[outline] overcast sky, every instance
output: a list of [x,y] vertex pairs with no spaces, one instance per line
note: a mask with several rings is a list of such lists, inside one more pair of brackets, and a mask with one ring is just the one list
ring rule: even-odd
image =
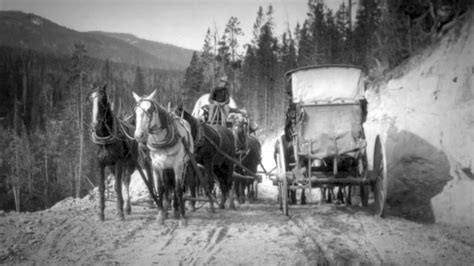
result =
[[[239,41],[241,45],[249,42],[252,34],[252,26],[255,21],[258,7],[262,6],[266,11],[268,5],[272,4],[274,8],[275,30],[279,36],[287,27],[288,22],[293,32],[297,22],[302,22],[307,16],[308,9],[306,0],[0,0],[0,10],[19,10],[24,12],[37,14],[63,26],[79,31],[89,31],[98,30],[112,32],[130,33],[142,38],[172,44],[191,49],[198,50],[202,48],[204,37],[208,27],[213,29],[216,24],[220,36],[226,23],[231,16],[237,17],[241,23],[241,27],[245,35]],[[337,9],[343,0],[325,0],[326,5],[333,9]]]

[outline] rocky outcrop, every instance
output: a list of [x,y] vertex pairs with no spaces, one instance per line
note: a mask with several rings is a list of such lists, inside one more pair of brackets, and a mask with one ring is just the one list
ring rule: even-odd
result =
[[366,97],[369,103],[367,121],[364,126],[369,144],[377,133],[382,135],[385,148],[388,172],[388,189],[387,202],[389,213],[424,222],[438,222],[470,227],[474,230],[474,179],[473,175],[474,159],[474,11],[470,10],[456,28],[446,34],[438,44],[425,50],[388,74],[366,91]]

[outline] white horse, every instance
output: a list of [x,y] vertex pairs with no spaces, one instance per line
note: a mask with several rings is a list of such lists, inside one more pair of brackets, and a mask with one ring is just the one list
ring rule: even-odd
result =
[[[158,193],[158,213],[157,220],[162,225],[167,217],[167,211],[169,203],[168,196],[171,188],[174,187],[174,210],[175,218],[179,219],[181,214],[183,219],[181,224],[186,225],[185,209],[183,196],[186,168],[190,159],[188,153],[194,152],[194,146],[190,126],[187,122],[161,107],[154,98],[156,90],[148,96],[142,98],[133,92],[133,96],[137,103],[135,108],[136,120],[136,127],[134,135],[135,139],[139,142],[146,145],[150,151],[150,155],[152,164],[154,183]],[[165,175],[164,169],[172,169],[174,172],[174,179],[169,175]],[[163,199],[165,199],[165,206],[163,206]]]

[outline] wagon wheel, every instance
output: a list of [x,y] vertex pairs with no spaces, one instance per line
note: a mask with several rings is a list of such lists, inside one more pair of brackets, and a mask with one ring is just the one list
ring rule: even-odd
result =
[[374,192],[374,196],[375,214],[384,217],[384,207],[386,198],[387,186],[387,173],[386,160],[385,160],[381,142],[379,135],[376,139],[374,151],[373,176],[375,179]]
[[286,174],[286,163],[284,154],[283,143],[283,135],[282,138],[278,140],[279,149],[276,160],[277,162],[277,169],[278,177],[282,177],[283,180],[279,180],[278,185],[279,183],[279,198],[280,208],[286,216],[287,214],[288,216],[288,184]]
[[[365,153],[358,158],[358,173],[360,178],[364,177],[367,171],[367,157]],[[367,207],[368,205],[368,200],[369,196],[370,186],[366,185],[360,185],[360,194],[361,202],[363,207]]]

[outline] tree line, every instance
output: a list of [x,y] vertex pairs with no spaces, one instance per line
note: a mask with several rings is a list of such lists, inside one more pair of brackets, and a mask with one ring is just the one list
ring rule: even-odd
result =
[[91,102],[89,96],[92,90],[97,86],[108,83],[107,91],[114,107],[114,113],[122,117],[132,112],[135,103],[131,94],[132,90],[140,94],[147,94],[153,89],[160,91],[160,103],[179,102],[179,92],[183,78],[182,71],[148,69],[133,65],[121,64],[95,59],[88,56],[86,46],[77,42],[74,46],[74,53],[69,56],[56,56],[18,48],[0,47],[0,148],[0,209],[7,210],[11,209],[32,211],[46,208],[68,196],[81,197],[96,185],[97,166],[95,162],[96,148],[90,141]]
[[369,81],[379,77],[388,70],[395,67],[422,48],[436,41],[446,25],[467,10],[468,5],[467,1],[457,0],[374,0],[344,1],[335,12],[328,8],[322,0],[309,0],[307,4],[307,17],[293,29],[287,28],[283,34],[275,36],[273,12],[272,4],[265,8],[259,7],[251,34],[252,38],[250,43],[240,45],[238,41],[243,34],[238,18],[230,17],[221,35],[216,28],[209,28],[206,33],[202,50],[194,53],[189,66],[186,70],[183,88],[186,106],[190,110],[198,96],[208,92],[214,85],[217,78],[225,73],[231,81],[231,92],[241,108],[245,107],[260,126],[262,135],[281,130],[288,96],[284,92],[286,83],[284,74],[291,69],[313,65],[332,64],[348,64],[362,66],[366,73]]

